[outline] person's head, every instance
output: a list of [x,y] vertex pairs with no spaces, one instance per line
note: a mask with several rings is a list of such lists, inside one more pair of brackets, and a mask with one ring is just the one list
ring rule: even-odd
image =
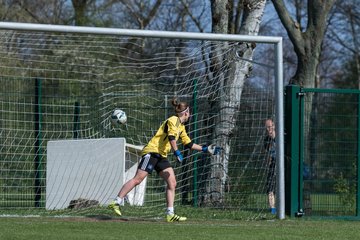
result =
[[265,120],[265,126],[268,136],[273,137],[271,138],[275,138],[275,125],[272,119],[269,118]]
[[190,112],[189,105],[185,102],[180,102],[176,99],[178,98],[173,98],[171,102],[174,107],[176,115],[180,118],[181,122],[183,123],[188,121],[190,117]]

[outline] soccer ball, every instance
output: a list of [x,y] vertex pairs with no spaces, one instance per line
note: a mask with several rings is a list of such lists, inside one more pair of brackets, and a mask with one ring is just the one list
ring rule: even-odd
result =
[[124,124],[127,122],[127,118],[126,114],[123,110],[117,109],[115,109],[112,113],[110,118],[113,125],[117,125]]

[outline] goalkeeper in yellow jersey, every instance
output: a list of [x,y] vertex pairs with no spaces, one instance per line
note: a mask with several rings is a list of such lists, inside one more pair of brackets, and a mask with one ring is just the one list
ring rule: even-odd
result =
[[141,159],[139,163],[138,169],[134,177],[125,183],[120,190],[117,197],[109,206],[117,215],[121,215],[120,206],[123,205],[125,196],[136,186],[142,182],[145,178],[155,170],[165,181],[167,185],[166,192],[166,200],[167,208],[165,217],[167,222],[185,221],[186,217],[176,215],[174,211],[174,203],[176,183],[176,178],[172,167],[167,157],[168,153],[172,150],[178,161],[183,162],[183,156],[177,146],[177,140],[180,139],[183,145],[187,148],[210,153],[214,155],[219,154],[221,149],[220,147],[212,145],[208,146],[201,146],[192,142],[192,140],[187,135],[184,123],[188,121],[190,117],[190,110],[188,104],[185,102],[179,102],[175,97],[172,101],[172,105],[174,106],[176,115],[170,117],[163,122],[155,135],[143,149]]

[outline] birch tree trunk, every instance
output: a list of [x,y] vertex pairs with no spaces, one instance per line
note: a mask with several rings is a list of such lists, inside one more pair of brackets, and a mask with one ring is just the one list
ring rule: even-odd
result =
[[[236,114],[240,106],[242,92],[244,84],[248,75],[250,74],[252,67],[250,62],[241,60],[242,58],[247,59],[252,59],[254,47],[257,45],[249,43],[239,43],[237,47],[227,55],[222,55],[222,49],[227,47],[227,43],[222,43],[222,46],[214,45],[213,50],[215,53],[212,62],[213,81],[219,86],[219,92],[217,96],[218,101],[213,106],[214,111],[219,112],[219,117],[215,122],[220,123],[215,126],[213,139],[215,139],[215,143],[223,148],[222,154],[211,158],[211,174],[209,183],[206,189],[207,193],[204,204],[222,205],[224,200],[225,188],[227,180],[229,158],[230,152],[230,141],[236,125]],[[243,0],[243,5],[242,22],[239,33],[245,35],[257,35],[258,33],[260,24],[264,11],[266,0]],[[229,21],[229,14],[233,14],[228,10],[230,0],[211,0],[213,26],[212,33],[229,33],[232,25]],[[230,62],[229,67],[227,71],[222,70],[223,62]]]

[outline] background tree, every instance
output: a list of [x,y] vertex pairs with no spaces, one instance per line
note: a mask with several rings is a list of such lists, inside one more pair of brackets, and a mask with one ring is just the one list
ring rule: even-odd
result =
[[[293,6],[294,13],[293,18],[291,15],[283,0],[272,0],[274,7],[293,45],[293,47],[297,57],[297,66],[296,71],[289,81],[290,84],[294,84],[309,88],[319,87],[320,83],[318,76],[322,50],[322,46],[328,24],[329,15],[336,1],[336,0],[323,1],[321,0],[315,0],[307,1],[306,8],[303,1],[299,0],[292,0]],[[307,145],[305,150],[311,160],[310,166],[313,166],[315,160],[314,155],[314,139],[316,136],[314,132],[310,132],[311,126],[316,126],[317,122],[316,113],[317,115],[317,97],[313,98],[312,93],[305,96],[307,100],[305,102],[305,116],[310,119],[304,119],[304,121],[309,123],[304,127],[304,131]]]
[[[324,47],[326,54],[331,56],[332,69],[324,69],[321,73],[332,80],[328,82],[330,87],[345,88],[355,88],[360,89],[360,53],[359,44],[360,30],[359,32],[360,24],[360,7],[357,0],[346,0],[344,1],[338,1],[335,5],[329,23],[328,30],[326,36],[326,44]],[[346,74],[341,73],[348,69],[345,64],[344,68],[342,63],[351,63],[352,68],[357,74],[352,76],[356,79],[356,85],[354,86],[354,81],[348,82],[344,82],[340,85],[336,85]],[[328,74],[332,72],[332,76]]]
[[80,26],[86,25],[88,21],[87,20],[86,11],[87,5],[91,3],[93,1],[91,0],[72,0],[72,4],[74,9],[74,15],[75,25]]
[[[272,1],[282,23],[285,28],[292,43],[298,60],[297,69],[295,74],[288,83],[300,85],[306,87],[316,87],[315,84],[316,75],[318,71],[319,62],[322,48],[321,48],[325,34],[329,14],[336,0],[331,0],[327,1],[317,0],[307,1],[307,11],[305,16],[304,11],[303,0],[294,0],[293,2],[295,6],[295,18],[292,17],[283,0],[272,0]],[[302,27],[306,24],[306,28]]]
[[[212,46],[214,55],[212,58],[211,71],[214,77],[210,80],[217,82],[219,88],[220,102],[212,102],[214,111],[220,111],[220,123],[214,129],[213,137],[224,149],[224,154],[212,158],[211,168],[211,175],[212,183],[209,184],[208,197],[205,201],[209,200],[213,202],[222,204],[227,179],[231,140],[231,137],[234,133],[234,129],[237,117],[236,113],[240,106],[242,90],[246,79],[250,73],[252,67],[250,62],[242,60],[239,58],[251,59],[255,45],[250,43],[239,43],[230,56],[222,54],[222,48],[221,44]],[[265,9],[266,0],[259,1],[255,0],[233,1],[211,0],[212,20],[212,33],[235,33],[247,35],[257,35],[259,30],[260,23]],[[227,72],[222,70],[222,63],[225,61],[231,61],[230,68]],[[225,85],[229,87],[226,88],[220,88]],[[239,59],[234,62],[233,59]],[[240,58],[235,57],[237,54]]]

